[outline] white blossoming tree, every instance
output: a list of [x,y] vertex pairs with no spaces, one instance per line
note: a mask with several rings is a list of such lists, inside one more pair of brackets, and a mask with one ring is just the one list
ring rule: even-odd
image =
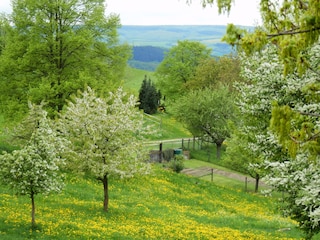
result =
[[[276,138],[271,137],[289,154],[291,169],[287,174],[281,174],[281,179],[288,180],[291,176],[297,184],[293,184],[288,196],[293,197],[289,203],[288,208],[292,217],[298,220],[308,239],[312,238],[320,229],[319,221],[320,217],[318,206],[314,200],[305,201],[309,198],[303,198],[305,208],[295,208],[297,204],[302,204],[297,195],[306,195],[305,188],[312,189],[313,194],[319,196],[320,191],[319,185],[315,184],[310,174],[303,174],[302,178],[295,162],[304,159],[302,162],[314,170],[308,172],[316,173],[320,151],[320,110],[319,97],[320,83],[319,78],[320,70],[320,44],[319,40],[320,32],[320,6],[319,1],[291,1],[259,0],[262,25],[251,31],[229,24],[223,40],[238,47],[238,50],[243,51],[250,55],[263,50],[270,45],[276,46],[277,57],[274,61],[283,63],[282,70],[278,74],[285,72],[285,78],[281,77],[287,87],[273,90],[283,92],[285,97],[273,100],[271,128]],[[233,1],[229,0],[216,1],[220,13],[229,13]],[[279,166],[274,162],[270,167],[271,171],[277,172]],[[202,0],[203,5],[212,4],[214,0]],[[269,70],[273,70],[274,64],[269,60]],[[273,150],[266,149],[271,157]],[[266,85],[266,89],[272,89],[273,86]],[[305,186],[299,183],[304,178]],[[263,89],[258,89],[263,94]],[[267,80],[271,76],[266,75]],[[278,163],[281,164],[282,157]]]
[[311,239],[314,235],[320,231],[319,197],[320,189],[318,184],[320,143],[320,130],[319,113],[320,109],[319,98],[319,59],[320,45],[316,44],[305,53],[308,58],[309,68],[302,74],[298,74],[298,70],[289,74],[283,74],[283,66],[274,47],[268,47],[260,53],[257,53],[243,61],[243,75],[247,82],[238,85],[240,96],[238,104],[243,117],[237,136],[244,142],[238,142],[257,162],[251,161],[255,167],[260,166],[257,170],[263,170],[266,174],[264,179],[276,190],[285,192],[284,205],[285,214],[298,221],[301,228],[305,233],[307,239]]
[[261,164],[266,158],[270,161],[278,161],[282,159],[286,159],[286,155],[269,129],[272,107],[272,101],[286,102],[286,94],[287,84],[282,73],[283,67],[277,56],[276,48],[270,47],[261,52],[248,57],[244,55],[240,55],[242,66],[242,76],[245,81],[237,82],[235,86],[239,93],[236,102],[240,113],[235,128],[230,139],[228,139],[228,146],[223,161],[234,169],[251,175],[256,180],[255,191],[258,191],[259,183],[260,179],[264,176],[265,172]]
[[136,107],[137,99],[133,96],[127,96],[120,87],[116,93],[110,93],[106,99],[97,97],[93,89],[89,88],[68,103],[64,111],[61,115],[61,128],[65,135],[71,140],[72,144],[69,158],[72,160],[71,165],[81,171],[90,173],[100,181],[104,187],[104,210],[108,212],[109,198],[108,189],[109,177],[116,177],[125,178],[132,177],[137,174],[145,174],[149,172],[150,168],[146,161],[147,155],[142,146],[142,140],[141,135],[144,128],[143,123],[143,115]]
[[312,239],[314,235],[320,232],[320,203],[319,199],[320,193],[319,177],[320,161],[319,157],[320,153],[320,100],[319,95],[320,83],[319,78],[320,70],[320,42],[305,50],[305,56],[308,62],[308,68],[301,74],[292,74],[291,77],[286,77],[288,87],[286,91],[295,97],[287,104],[279,102],[273,104],[271,123],[270,127],[277,137],[278,141],[281,145],[290,155],[290,161],[278,162],[272,163],[266,162],[266,166],[270,170],[270,174],[267,179],[276,189],[283,190],[287,193],[285,200],[288,215],[299,222],[301,229],[306,233],[306,239]]
[[37,106],[29,104],[30,110],[29,114],[20,126],[21,134],[25,137],[21,149],[13,151],[12,153],[3,152],[0,156],[0,181],[12,188],[16,194],[30,196],[32,207],[32,227],[36,227],[35,220],[35,196],[38,194],[47,194],[53,192],[60,192],[64,185],[63,182],[63,175],[61,175],[59,169],[64,160],[60,157],[61,145],[58,138],[50,125],[50,120],[46,118],[47,113],[42,108],[42,106]]
[[320,159],[318,156],[316,160],[310,161],[310,155],[303,153],[299,153],[293,160],[281,162],[264,162],[267,168],[269,173],[264,179],[266,182],[277,190],[285,193],[283,201],[282,211],[286,215],[297,221],[305,234],[305,239],[312,239],[315,234],[319,233],[320,229],[320,202],[319,198],[320,188]]

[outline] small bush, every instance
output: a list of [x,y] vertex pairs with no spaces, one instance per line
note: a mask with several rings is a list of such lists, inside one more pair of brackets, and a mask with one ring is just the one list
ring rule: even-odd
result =
[[181,155],[176,155],[173,160],[170,161],[168,165],[170,169],[172,169],[174,172],[179,173],[184,169],[184,157]]
[[163,152],[163,158],[165,161],[169,161],[174,158],[174,150],[172,149],[165,149]]

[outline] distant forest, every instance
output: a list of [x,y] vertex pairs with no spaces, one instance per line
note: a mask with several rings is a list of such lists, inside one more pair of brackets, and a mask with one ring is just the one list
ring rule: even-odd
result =
[[133,56],[129,63],[129,65],[135,68],[151,71],[154,71],[164,57],[166,52],[173,46],[177,44],[177,41],[182,40],[198,41],[206,45],[212,49],[212,56],[220,56],[232,53],[231,46],[221,41],[221,39],[225,33],[226,29],[226,26],[212,25],[208,25],[190,26],[186,25],[176,26],[132,26],[124,25],[119,29],[119,33],[121,42],[125,42],[132,46]]
[[132,50],[133,56],[131,60],[129,60],[128,64],[132,67],[139,69],[151,71],[155,71],[156,68],[159,64],[164,58],[165,54],[169,49],[164,48],[160,47],[148,46],[133,46]]
[[165,52],[169,50],[164,48],[151,46],[133,46],[133,60],[145,62],[160,62],[164,59],[165,53]]

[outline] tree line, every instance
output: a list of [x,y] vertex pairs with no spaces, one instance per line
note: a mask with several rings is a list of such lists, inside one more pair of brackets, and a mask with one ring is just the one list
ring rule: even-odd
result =
[[133,51],[133,55],[132,59],[137,61],[146,62],[157,62],[161,63],[164,58],[165,54],[165,52],[169,50],[164,48],[152,46],[134,46],[132,47]]

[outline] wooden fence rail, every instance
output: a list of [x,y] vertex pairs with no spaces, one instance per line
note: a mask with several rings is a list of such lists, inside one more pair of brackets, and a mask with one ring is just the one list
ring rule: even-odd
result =
[[[240,181],[244,181],[244,191],[246,192],[250,191],[248,189],[248,184],[250,183],[254,183],[255,185],[255,179],[253,178],[234,173],[230,172],[228,172],[218,169],[213,168],[206,166],[202,167],[196,168],[187,168],[182,170],[181,173],[182,173],[196,177],[200,178],[206,176],[211,175],[211,182],[213,182],[214,174],[217,174],[222,176]],[[260,183],[261,185],[265,185],[264,183]]]

